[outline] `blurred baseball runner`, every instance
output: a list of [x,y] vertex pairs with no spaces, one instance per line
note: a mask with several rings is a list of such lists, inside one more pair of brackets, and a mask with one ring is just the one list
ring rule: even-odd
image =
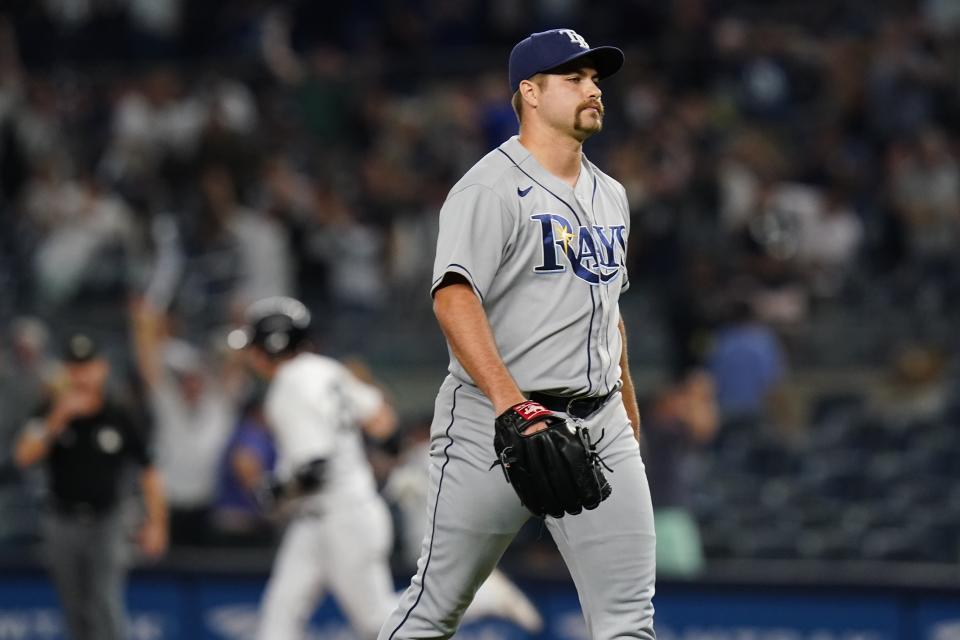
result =
[[509,75],[521,131],[478,162],[452,189],[442,207],[432,289],[434,309],[451,351],[450,373],[438,393],[433,423],[427,533],[414,579],[379,634],[382,640],[451,637],[466,607],[511,540],[531,514],[542,515],[575,580],[591,639],[653,638],[654,532],[650,497],[639,449],[639,416],[627,364],[624,330],[617,299],[628,286],[625,257],[630,215],[623,187],[583,157],[582,142],[602,128],[604,113],[598,81],[622,67],[623,53],[614,47],[591,48],[574,30],[558,29],[534,34],[517,44],[510,56]]
[[[308,621],[326,588],[333,592],[360,638],[373,637],[399,597],[392,589],[388,563],[392,530],[384,505],[374,487],[372,472],[363,450],[360,428],[377,438],[389,437],[395,427],[395,415],[378,390],[360,380],[339,362],[306,351],[309,313],[297,300],[279,297],[257,302],[248,312],[248,326],[233,337],[235,347],[249,347],[252,367],[271,382],[263,409],[279,451],[276,476],[264,479],[258,491],[258,501],[265,510],[295,509],[265,594],[258,638],[282,640],[303,637]],[[467,611],[465,618],[500,617],[510,620],[534,633],[543,625],[538,614],[523,594],[503,574],[494,573],[481,589],[481,595]],[[405,485],[408,491],[418,483],[420,472],[407,468]],[[423,514],[423,501],[410,496],[417,504],[416,513]],[[418,460],[410,466],[423,467]]]
[[377,438],[388,435],[395,426],[395,414],[377,389],[358,380],[339,362],[307,351],[310,314],[299,301],[278,296],[254,303],[247,312],[247,327],[231,335],[231,347],[247,348],[252,369],[271,382],[265,400],[265,417],[276,442],[278,457],[275,478],[264,485],[260,498],[266,505],[274,501],[292,503],[294,515],[286,530],[263,598],[258,636],[261,640],[299,640],[325,589],[333,593],[359,638],[373,638],[396,599],[388,563],[393,530],[386,506],[378,494],[358,426]]

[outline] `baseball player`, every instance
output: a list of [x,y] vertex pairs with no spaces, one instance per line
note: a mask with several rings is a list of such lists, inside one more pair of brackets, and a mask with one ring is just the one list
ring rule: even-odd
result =
[[451,190],[441,210],[432,288],[434,309],[451,351],[450,371],[436,398],[432,435],[428,524],[415,577],[381,630],[380,640],[451,637],[476,590],[530,514],[544,518],[575,581],[591,639],[653,638],[655,539],[649,491],[639,450],[639,414],[629,373],[618,298],[629,285],[624,263],[630,216],[623,187],[583,157],[582,142],[602,128],[604,112],[598,81],[618,71],[624,55],[617,47],[590,47],[580,35],[566,28],[533,34],[513,47],[508,71],[521,131],[479,161]]
[[325,588],[332,591],[359,638],[373,638],[396,601],[388,561],[393,531],[387,508],[377,492],[358,424],[373,437],[384,437],[394,430],[395,414],[377,389],[359,381],[339,362],[307,351],[310,314],[300,301],[278,296],[255,302],[247,311],[248,326],[230,335],[231,347],[246,348],[252,368],[270,383],[264,402],[264,413],[278,449],[275,478],[263,492],[264,501],[293,502],[294,515],[284,534],[263,599],[258,637],[262,640],[299,640]]

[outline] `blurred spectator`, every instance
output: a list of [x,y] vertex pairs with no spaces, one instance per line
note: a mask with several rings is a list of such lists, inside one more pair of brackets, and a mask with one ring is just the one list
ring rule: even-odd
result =
[[13,132],[21,146],[26,159],[30,164],[46,157],[52,157],[59,151],[59,147],[67,140],[67,124],[62,107],[62,96],[53,82],[45,78],[32,78],[24,88],[22,100],[11,102]]
[[237,295],[237,304],[244,306],[256,300],[275,295],[285,295],[291,292],[292,268],[290,262],[290,250],[285,232],[279,221],[268,217],[262,212],[244,207],[237,201],[237,187],[228,171],[219,167],[210,167],[203,176],[203,189],[212,214],[222,220],[228,220],[228,230],[236,237],[240,251],[242,277]]
[[838,185],[825,192],[811,186],[784,183],[776,186],[767,198],[765,215],[776,219],[776,232],[780,237],[775,240],[767,235],[768,246],[776,244],[771,250],[798,269],[812,292],[823,297],[829,297],[838,294],[857,256],[857,252],[863,239],[863,228],[859,219],[845,200],[843,191]]
[[319,198],[319,211],[322,218],[322,227],[315,229],[313,240],[317,249],[325,256],[329,277],[331,304],[337,311],[330,341],[331,351],[341,354],[364,354],[374,329],[377,313],[386,302],[386,276],[384,264],[384,234],[381,228],[361,221],[352,205],[343,194],[333,189],[321,191]]
[[870,65],[866,72],[866,84],[865,107],[869,121],[878,136],[889,139],[915,134],[926,125],[930,124],[935,114],[936,95],[946,78],[946,71],[941,60],[937,59],[936,50],[928,47],[913,29],[911,21],[885,16],[878,19],[879,27],[877,36],[873,42]]
[[823,194],[816,192],[810,194],[811,208],[797,208],[797,213],[800,217],[800,237],[797,258],[811,283],[813,291],[823,296],[831,296],[839,293],[855,263],[864,235],[863,225],[845,197],[845,191],[837,184]]
[[955,36],[960,32],[960,6],[951,0],[923,0],[919,3],[926,27],[939,37],[948,38]]
[[309,309],[330,308],[330,267],[324,239],[326,229],[324,215],[320,208],[321,195],[315,180],[299,168],[287,154],[275,153],[266,158],[261,167],[262,190],[257,203],[270,218],[280,221],[285,225],[291,251],[291,267],[294,288],[302,293],[301,297]]
[[947,271],[955,268],[957,251],[960,247],[960,168],[943,132],[931,129],[923,132],[913,145],[892,145],[888,158],[891,179],[889,186],[895,214],[900,218],[905,229],[907,247],[912,263],[919,265],[929,277],[941,282],[951,275]]
[[480,126],[483,134],[483,150],[489,150],[498,146],[505,140],[517,132],[518,126],[516,115],[510,105],[510,97],[507,85],[502,80],[498,74],[490,74],[482,80],[482,96],[478,105]]
[[51,159],[35,172],[25,194],[23,211],[38,237],[33,260],[38,302],[47,313],[99,313],[108,323],[125,304],[127,294],[138,282],[140,268],[136,265],[143,255],[130,210],[124,201],[107,189],[88,173],[74,180],[65,174],[68,167]]
[[126,463],[135,462],[140,468],[140,481],[147,517],[140,532],[139,543],[146,557],[155,558],[164,552],[167,542],[167,513],[161,477],[150,461],[144,435],[130,413],[106,395],[105,387],[110,368],[88,335],[73,334],[63,354],[65,373],[49,400],[26,425],[15,447],[15,461],[22,468],[44,461],[50,482],[50,510],[45,524],[46,556],[60,597],[69,634],[75,640],[119,640],[126,639],[123,594],[127,560],[122,506]]
[[677,282],[670,292],[668,300],[669,329],[671,338],[671,356],[670,371],[677,376],[694,368],[702,366],[706,357],[711,333],[721,319],[726,295],[721,285],[723,273],[718,261],[707,255],[695,253],[686,260]]
[[4,342],[0,342],[0,453],[0,469],[12,462],[13,445],[12,438],[28,418],[31,411],[40,404],[55,376],[56,366],[49,352],[49,333],[45,325],[35,318],[17,318],[9,329]]
[[254,497],[262,479],[273,473],[277,455],[275,446],[264,417],[262,403],[259,398],[248,405],[227,444],[219,469],[219,484],[214,519],[220,542],[226,540],[232,543],[264,543],[272,540],[273,524]]
[[153,227],[157,256],[146,296],[156,309],[169,309],[182,322],[181,331],[185,337],[204,342],[216,331],[228,326],[243,307],[253,299],[287,292],[291,287],[292,269],[286,232],[281,224],[258,211],[245,208],[239,202],[233,178],[224,166],[215,165],[204,168],[197,181],[200,200],[180,217],[161,218]]
[[735,131],[730,136],[717,168],[717,174],[720,190],[720,217],[723,228],[730,234],[736,234],[748,225],[761,199],[763,186],[775,183],[778,177],[786,171],[786,161],[783,152],[769,134],[764,134],[756,130]]
[[792,196],[796,192],[787,184],[775,182],[771,176],[762,176],[758,184],[744,224],[735,235],[738,263],[737,268],[745,281],[751,283],[750,301],[759,317],[768,322],[780,324],[797,324],[806,319],[808,312],[809,289],[802,266],[797,261],[801,239],[801,219]]
[[260,121],[255,97],[247,85],[236,80],[215,75],[205,79],[202,96],[205,113],[204,125],[200,132],[195,154],[189,156],[186,165],[182,168],[187,174],[196,167],[221,166],[226,167],[237,186],[236,191],[243,199],[249,199],[254,188],[254,181],[259,159],[259,151],[255,145],[255,134]]
[[49,352],[49,335],[45,325],[35,318],[17,318],[4,333],[0,333],[0,513],[4,514],[0,522],[0,544],[20,544],[37,536],[39,523],[36,514],[36,488],[42,478],[35,475],[17,473],[14,457],[19,431],[48,392],[48,386],[54,379],[56,366]]
[[651,489],[657,538],[657,573],[666,576],[692,576],[704,569],[705,559],[697,522],[691,509],[695,486],[703,480],[698,475],[699,452],[713,440],[719,425],[713,378],[705,371],[691,371],[678,381],[660,392],[642,413],[646,466]]
[[170,55],[175,49],[176,40],[181,10],[181,0],[124,0],[129,16],[132,33],[130,37],[136,47],[142,55],[150,56],[155,55]]
[[435,246],[439,225],[439,218],[434,214],[439,210],[446,195],[446,185],[440,183],[436,180],[430,180],[424,187],[424,202],[422,210],[406,216],[396,218],[393,222],[390,232],[388,276],[392,300],[408,299],[422,292],[423,283],[431,279],[433,266],[432,254]]
[[352,81],[350,61],[340,50],[330,49],[315,49],[307,56],[305,68],[307,74],[294,91],[302,116],[304,125],[313,136],[316,144],[333,149],[344,149],[353,139],[352,123],[356,116],[352,113],[357,101],[357,88]]
[[888,383],[884,388],[883,393],[877,394],[875,403],[882,411],[883,415],[906,422],[938,419],[951,403],[951,392],[947,378],[947,357],[942,349],[922,344],[911,344],[898,349],[888,369]]
[[146,74],[120,97],[113,111],[112,135],[104,160],[104,170],[113,181],[139,186],[149,184],[167,161],[183,161],[195,150],[205,118],[204,107],[197,97],[186,93],[179,70],[171,67],[159,67]]
[[786,355],[774,330],[757,320],[748,302],[739,300],[732,303],[728,318],[716,331],[706,361],[707,367],[715,382],[717,405],[722,421],[738,418],[753,417],[766,415],[776,391],[783,382],[787,368]]
[[213,367],[211,358],[189,343],[167,336],[162,316],[151,309],[146,302],[135,308],[135,340],[139,371],[146,388],[154,425],[153,439],[155,444],[157,465],[164,478],[170,510],[170,534],[173,545],[197,545],[209,542],[211,524],[210,519],[217,488],[217,472],[232,428],[236,421],[237,401],[241,383],[237,367]]

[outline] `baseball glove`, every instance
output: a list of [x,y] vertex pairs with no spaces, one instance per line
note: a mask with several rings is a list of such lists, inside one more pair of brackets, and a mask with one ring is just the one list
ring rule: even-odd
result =
[[[577,515],[584,509],[594,509],[611,494],[612,489],[604,476],[601,466],[612,472],[603,462],[596,450],[596,442],[591,442],[587,432],[579,426],[564,419],[535,402],[529,401],[514,405],[495,420],[494,448],[498,458],[491,467],[501,466],[508,483],[512,485],[523,505],[537,517],[548,515],[559,519],[566,513]],[[546,428],[530,435],[522,435],[527,428],[540,422],[548,423]]]

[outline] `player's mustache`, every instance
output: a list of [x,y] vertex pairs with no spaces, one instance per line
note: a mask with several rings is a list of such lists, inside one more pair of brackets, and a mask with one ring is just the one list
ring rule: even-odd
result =
[[579,106],[577,110],[577,114],[589,108],[593,108],[597,110],[601,117],[605,115],[604,108],[601,102],[595,100],[591,100],[583,103]]

